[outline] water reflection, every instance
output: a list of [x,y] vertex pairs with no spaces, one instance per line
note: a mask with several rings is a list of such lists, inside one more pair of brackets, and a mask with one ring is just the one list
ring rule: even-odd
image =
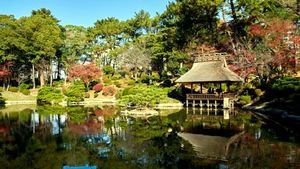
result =
[[258,119],[251,113],[241,112],[237,110],[225,110],[197,109],[181,110],[174,112],[169,112],[160,111],[161,116],[137,119],[129,116],[120,116],[117,108],[112,106],[87,108],[79,107],[71,107],[46,106],[14,112],[0,111],[0,163],[3,168],[61,168],[65,166],[98,166],[98,168],[277,168],[298,168],[300,149],[298,144],[283,133],[274,132],[272,126]]

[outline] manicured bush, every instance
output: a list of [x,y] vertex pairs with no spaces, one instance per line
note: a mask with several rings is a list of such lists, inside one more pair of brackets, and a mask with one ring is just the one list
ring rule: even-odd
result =
[[112,96],[116,94],[116,90],[113,86],[109,85],[111,86],[107,86],[103,88],[103,93],[101,93],[105,96]]
[[19,90],[19,88],[17,87],[9,87],[8,91],[13,92],[18,92]]
[[247,95],[243,95],[239,97],[239,103],[243,105],[245,105],[251,103],[251,96]]
[[99,83],[97,84],[93,87],[93,90],[96,92],[101,92],[103,89],[103,84],[101,83]]
[[20,89],[20,92],[25,95],[29,95],[30,94],[30,90],[28,89]]
[[161,88],[154,86],[141,85],[137,85],[133,87],[125,88],[122,92],[122,94],[119,94],[120,100],[119,98],[119,103],[121,106],[132,105],[130,106],[145,107],[150,107],[154,106],[159,103],[162,103],[167,102],[171,99],[167,97],[169,93],[173,88]]
[[105,65],[105,67],[104,65],[102,69],[105,74],[114,74],[115,72],[114,68],[113,67],[109,65]]
[[122,76],[118,73],[114,74],[111,78],[111,80],[118,80],[122,78]]
[[58,103],[62,101],[64,97],[63,96],[61,92],[61,90],[60,90],[52,87],[46,86],[42,88],[38,91],[37,99],[38,103],[47,104]]
[[78,81],[73,83],[72,84],[72,85],[66,89],[65,94],[68,97],[67,100],[72,102],[76,102],[83,101],[85,96],[85,87],[83,83]]

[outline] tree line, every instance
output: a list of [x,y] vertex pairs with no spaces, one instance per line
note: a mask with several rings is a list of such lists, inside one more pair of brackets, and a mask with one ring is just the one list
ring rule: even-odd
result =
[[[83,64],[92,62],[100,67],[110,66],[114,69],[131,72],[136,80],[140,72],[157,71],[161,78],[172,78],[178,76],[186,71],[198,53],[216,51],[229,53],[231,57],[227,58],[231,68],[245,78],[250,74],[255,74],[263,81],[268,81],[271,77],[281,76],[286,73],[295,71],[299,50],[300,39],[299,32],[300,0],[259,0],[255,1],[251,0],[176,0],[169,3],[163,13],[151,17],[149,13],[143,10],[137,12],[133,18],[123,21],[110,17],[96,21],[93,26],[89,27],[70,25],[62,26],[58,19],[53,16],[50,10],[45,9],[33,10],[30,16],[17,18],[11,15],[0,15],[0,79],[4,88],[14,85],[32,82],[34,89],[36,84],[42,86],[46,84],[52,84],[54,78],[59,80],[63,77],[67,79],[69,70],[76,64]],[[60,75],[63,70],[65,75]]]

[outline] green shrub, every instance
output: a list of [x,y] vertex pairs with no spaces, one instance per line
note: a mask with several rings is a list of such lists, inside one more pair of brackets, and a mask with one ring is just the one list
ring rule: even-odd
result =
[[81,82],[73,82],[71,86],[66,89],[65,94],[68,98],[67,97],[67,101],[76,102],[83,101],[85,96],[85,87],[83,83]]
[[122,78],[122,76],[118,73],[116,74],[114,74],[111,78],[111,80],[118,80]]
[[140,107],[152,107],[159,103],[167,102],[169,101],[168,94],[171,90],[173,88],[160,88],[155,86],[139,85],[135,85],[137,86],[125,88],[122,92],[122,94],[119,94],[120,99],[119,100],[119,105],[124,106],[128,105]]
[[285,78],[278,79],[271,83],[271,87],[270,87],[272,91],[277,93],[280,94],[285,95],[291,93],[299,93],[300,91],[300,78],[287,77],[283,77]]
[[239,103],[243,105],[245,105],[251,103],[251,96],[247,95],[241,95],[239,98]]
[[109,74],[114,74],[115,72],[114,68],[113,67],[109,65],[105,65],[105,67],[104,65],[102,69],[104,73],[108,75]]
[[22,83],[18,86],[20,90],[25,89],[29,89],[33,87],[32,84],[31,84]]
[[121,87],[121,83],[119,81],[115,81],[113,84],[117,87],[120,88]]
[[1,86],[0,88],[0,92],[3,92],[3,88]]
[[17,87],[9,87],[8,91],[13,92],[18,92],[19,90],[19,88]]
[[135,85],[135,81],[131,79],[129,79],[127,83],[127,84],[131,86]]
[[94,98],[97,98],[99,94],[98,93],[94,93]]
[[30,90],[28,89],[20,89],[20,92],[25,95],[29,95],[30,94]]
[[38,91],[37,99],[38,103],[50,104],[55,103],[55,104],[61,102],[63,99],[64,98],[61,92],[62,91],[53,87],[46,86],[42,88]]
[[63,86],[65,82],[63,81],[65,80],[60,80],[58,81],[54,81],[53,84],[54,87],[59,87]]

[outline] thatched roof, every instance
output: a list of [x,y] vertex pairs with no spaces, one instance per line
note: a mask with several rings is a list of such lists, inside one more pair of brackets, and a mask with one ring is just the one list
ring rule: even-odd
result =
[[192,68],[186,73],[176,80],[177,83],[190,83],[195,82],[193,83],[202,82],[241,82],[244,80],[228,68],[226,63],[225,60],[219,59],[217,60],[212,60],[196,62],[194,63]]

